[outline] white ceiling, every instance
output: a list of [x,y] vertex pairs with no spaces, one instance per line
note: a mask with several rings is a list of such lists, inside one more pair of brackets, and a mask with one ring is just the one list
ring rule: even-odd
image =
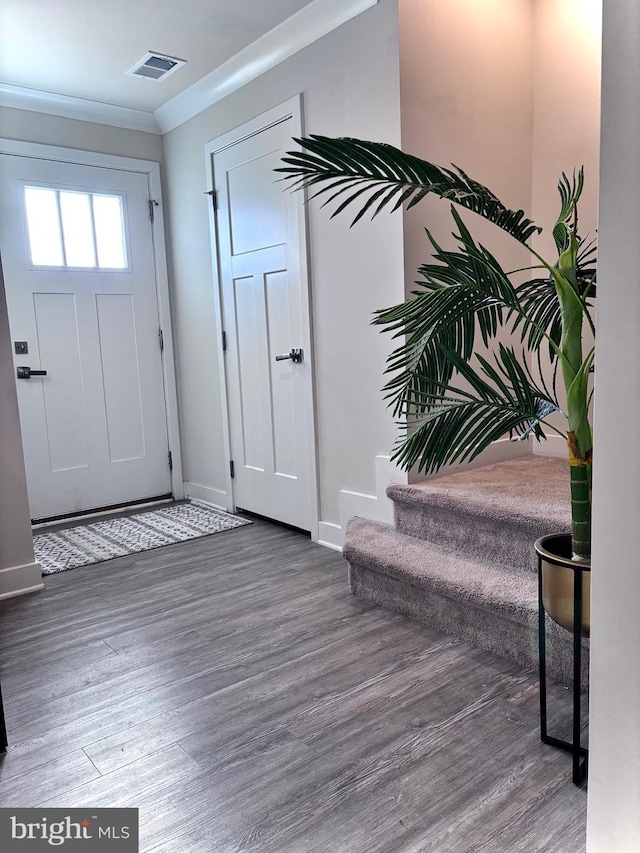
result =
[[[153,111],[216,68],[280,23],[310,4],[311,0],[0,0],[0,82],[149,111]],[[126,71],[149,50],[187,59],[187,64],[161,83],[127,76]]]

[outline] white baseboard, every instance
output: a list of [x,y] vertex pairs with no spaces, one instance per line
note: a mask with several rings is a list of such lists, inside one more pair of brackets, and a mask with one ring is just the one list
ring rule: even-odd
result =
[[394,464],[388,456],[377,455],[375,459],[376,494],[372,495],[348,490],[340,490],[340,520],[342,529],[345,530],[347,521],[352,517],[357,516],[391,524],[393,520],[393,505],[386,495],[386,488],[392,483],[408,483],[407,473],[403,471]]
[[0,600],[14,597],[38,591],[45,588],[42,578],[42,572],[41,565],[36,562],[32,563],[8,567],[0,569]]
[[548,456],[566,459],[568,460],[568,452],[567,441],[560,436],[553,435],[547,438],[547,441],[535,442],[533,451],[534,455]]
[[[376,494],[368,494],[344,489],[339,492],[340,524],[325,522],[319,522],[319,544],[338,550],[342,550],[347,522],[355,516],[393,525],[393,503],[386,496],[386,487],[392,483],[419,482],[433,477],[409,475],[396,466],[388,456],[377,455],[375,461]],[[505,438],[495,442],[471,464],[449,466],[440,470],[436,477],[447,475],[458,471],[532,455],[535,444],[531,442],[513,442]]]
[[533,440],[517,441],[513,441],[507,438],[503,438],[494,442],[470,464],[462,467],[478,467],[489,464],[521,458],[532,455],[536,442]]
[[225,491],[190,482],[184,482],[184,492],[185,496],[194,500],[232,513],[233,509],[230,495]]
[[462,471],[497,463],[531,456],[536,445],[534,441],[512,441],[507,438],[494,441],[490,446],[471,462],[467,463],[461,463],[445,466],[435,474],[431,475],[418,474],[412,473],[408,481],[412,484],[445,476]]
[[339,494],[339,502],[340,524],[325,522],[319,522],[319,537],[318,544],[337,550],[342,550],[344,542],[344,534],[348,520],[354,516],[358,516],[392,524],[393,518],[393,505],[386,496],[386,487],[392,483],[407,483],[407,474],[399,469],[391,460],[389,456],[377,455],[375,459],[375,472],[376,494],[370,494],[362,493],[349,490],[341,490]]
[[343,530],[340,525],[327,522],[319,522],[319,535],[316,543],[337,551],[342,551],[344,536]]

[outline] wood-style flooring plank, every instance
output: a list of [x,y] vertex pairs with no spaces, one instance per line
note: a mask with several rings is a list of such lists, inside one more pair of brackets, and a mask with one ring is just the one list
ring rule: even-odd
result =
[[[345,566],[339,554],[315,545],[296,531],[259,521],[248,527],[48,577],[45,592],[0,603],[0,660],[10,745],[0,764],[0,806],[130,806],[139,808],[142,853],[477,853],[584,853],[585,792],[570,783],[570,757],[539,742],[537,676],[514,665],[348,594]],[[565,732],[569,721],[568,691],[550,683],[550,724]]]
[[4,765],[0,766],[0,804],[4,807],[21,807],[26,803],[37,805],[39,801],[55,792],[57,797],[64,796],[67,791],[85,784],[99,777],[100,773],[82,750],[78,749],[65,754],[61,751],[43,764],[39,764],[36,772],[25,771],[17,774],[4,773]]
[[[66,808],[94,807],[97,801],[107,808],[127,807],[135,800],[142,800],[145,796],[154,797],[158,791],[170,786],[179,786],[191,777],[200,773],[200,768],[178,745],[173,744],[119,770],[105,775],[98,775],[91,780],[81,785],[70,785],[62,796]],[[35,804],[41,807],[57,807],[62,799],[60,794],[53,795],[50,791]]]

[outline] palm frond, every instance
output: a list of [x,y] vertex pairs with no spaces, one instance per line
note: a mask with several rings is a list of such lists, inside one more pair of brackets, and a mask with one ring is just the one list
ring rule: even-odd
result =
[[349,205],[356,204],[356,213],[352,225],[369,212],[374,218],[386,207],[396,210],[405,203],[409,209],[430,193],[474,212],[493,223],[525,245],[532,235],[543,230],[526,217],[523,210],[510,210],[485,186],[473,180],[456,166],[446,169],[399,150],[391,145],[347,138],[331,138],[315,135],[305,138],[293,140],[305,150],[291,151],[281,160],[285,165],[274,170],[290,181],[291,189],[310,188],[317,190],[312,197],[330,194],[326,203],[341,199],[340,204],[331,216],[336,215]]
[[540,347],[544,338],[545,331],[551,339],[548,346],[550,358],[553,362],[557,355],[552,344],[560,345],[562,331],[561,312],[554,284],[552,278],[536,278],[524,282],[515,289],[522,311],[514,315],[513,332],[521,326],[521,342],[526,341],[527,349],[534,351]]
[[477,355],[477,367],[460,358],[454,351],[446,351],[443,355],[452,362],[457,373],[471,387],[470,391],[454,386],[441,387],[439,392],[427,394],[421,402],[421,410],[414,422],[408,425],[408,433],[395,447],[392,456],[404,470],[416,466],[419,472],[432,473],[449,464],[471,461],[496,440],[507,434],[515,434],[521,440],[532,433],[539,439],[546,438],[541,422],[553,412],[560,410],[557,400],[534,382],[529,371],[523,367],[513,348],[501,345],[493,363]]
[[585,299],[589,297],[596,298],[597,247],[597,240],[595,237],[587,242],[581,241],[577,259],[577,268],[576,273],[578,292]]
[[432,248],[434,262],[420,267],[421,279],[412,299],[376,313],[373,322],[405,340],[389,357],[386,373],[394,374],[383,389],[396,417],[414,406],[418,411],[426,393],[432,393],[451,380],[454,370],[451,360],[443,356],[443,350],[453,350],[467,362],[474,352],[476,335],[480,335],[486,347],[507,319],[515,317],[514,328],[522,325],[522,339],[532,351],[537,348],[549,325],[559,342],[559,330],[555,328],[557,299],[553,285],[540,279],[535,288],[530,281],[516,289],[495,257],[484,247],[474,241],[458,212],[452,207],[452,215],[459,231],[452,235],[460,242],[457,250],[443,250],[427,229],[426,233]]
[[373,322],[405,340],[390,356],[386,372],[395,374],[384,387],[396,416],[411,405],[417,405],[423,394],[449,382],[453,374],[452,362],[443,356],[442,348],[456,351],[464,359],[469,359],[474,351],[475,337],[478,330],[486,346],[502,325],[504,308],[516,305],[516,293],[508,277],[495,258],[484,248],[476,244],[456,211],[452,210],[460,234],[453,234],[460,242],[460,251],[444,251],[430,232],[426,232],[432,247],[435,263],[421,266],[422,279],[416,283],[420,290],[413,293],[414,298],[377,313]]
[[[560,346],[562,330],[561,306],[557,296],[555,285],[552,276],[544,278],[535,278],[524,282],[516,288],[517,297],[522,313],[514,312],[513,332],[521,326],[521,342],[526,340],[529,350],[537,350],[542,343],[545,331],[549,337],[549,355],[552,362],[557,358],[553,345]],[[582,299],[585,314],[590,315],[590,304],[585,300],[596,297],[595,280],[596,276],[597,242],[595,238],[585,242],[578,237],[581,246],[578,252],[575,274],[577,291]]]
[[577,173],[574,171],[571,182],[564,171],[558,183],[558,190],[561,201],[561,208],[553,230],[553,235],[559,255],[569,247],[569,230],[574,217],[577,204],[582,193],[584,182],[584,170],[582,166]]

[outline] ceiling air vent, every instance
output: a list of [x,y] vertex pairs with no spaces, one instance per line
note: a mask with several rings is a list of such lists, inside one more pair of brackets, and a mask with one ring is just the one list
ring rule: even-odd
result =
[[186,63],[186,61],[175,57],[153,52],[148,52],[130,69],[126,73],[131,76],[135,76],[153,80],[158,82],[164,79]]

